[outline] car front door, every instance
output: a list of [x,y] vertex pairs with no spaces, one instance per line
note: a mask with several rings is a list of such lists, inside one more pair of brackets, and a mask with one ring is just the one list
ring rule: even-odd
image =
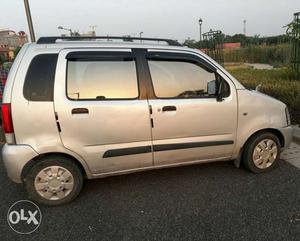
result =
[[65,147],[81,156],[87,163],[93,174],[103,174],[152,166],[153,162],[151,146],[151,131],[148,102],[143,93],[143,85],[139,83],[140,75],[136,53],[130,49],[117,50],[93,49],[85,49],[79,50],[65,49],[60,52],[57,65],[57,71],[55,79],[55,85],[54,104],[62,142]]
[[[149,50],[147,57],[149,71],[152,81],[152,97],[150,94],[149,103],[152,110],[151,116],[153,125],[152,132],[154,160],[154,165],[166,165],[203,160],[222,160],[230,158],[234,147],[236,135],[237,121],[237,97],[233,83],[206,60],[194,54],[182,52],[174,53],[166,51]],[[222,90],[223,98],[219,96]]]

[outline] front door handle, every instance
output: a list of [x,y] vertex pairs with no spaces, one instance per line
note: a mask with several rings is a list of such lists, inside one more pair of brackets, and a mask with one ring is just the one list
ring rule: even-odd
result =
[[72,114],[88,114],[89,112],[90,111],[86,108],[75,108],[73,109],[72,110]]
[[164,106],[162,109],[163,112],[168,111],[176,111],[177,107],[176,109],[176,106]]

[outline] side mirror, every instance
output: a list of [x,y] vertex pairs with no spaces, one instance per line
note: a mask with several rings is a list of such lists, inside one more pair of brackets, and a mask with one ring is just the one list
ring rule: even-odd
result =
[[220,102],[224,100],[223,85],[223,80],[222,78],[218,84],[217,98],[216,96],[216,98],[218,102]]
[[207,83],[207,91],[208,95],[213,96],[215,96],[217,101],[219,102],[223,101],[225,97],[229,96],[230,90],[228,85],[224,80],[224,79],[219,76],[216,75],[216,80],[213,80]]
[[207,89],[208,95],[216,95],[217,91],[217,87],[216,80],[213,80],[207,83]]

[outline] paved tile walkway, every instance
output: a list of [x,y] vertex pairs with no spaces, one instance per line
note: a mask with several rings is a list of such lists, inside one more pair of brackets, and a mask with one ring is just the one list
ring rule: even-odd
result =
[[285,160],[298,168],[300,168],[300,144],[293,142],[288,149],[281,153],[281,158]]

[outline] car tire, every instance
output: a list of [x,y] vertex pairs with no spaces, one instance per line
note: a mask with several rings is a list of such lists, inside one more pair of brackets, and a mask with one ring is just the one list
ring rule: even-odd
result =
[[267,172],[274,168],[278,165],[278,161],[281,147],[280,142],[277,136],[273,134],[268,132],[259,133],[250,138],[247,142],[245,146],[243,154],[242,159],[243,164],[246,168],[254,173],[260,173]]
[[30,168],[25,177],[23,181],[28,194],[30,199],[40,204],[50,206],[61,205],[70,202],[76,198],[80,192],[82,188],[83,182],[83,175],[81,170],[79,166],[70,158],[64,156],[58,155],[52,155],[50,156],[46,156],[36,161],[36,163]]

